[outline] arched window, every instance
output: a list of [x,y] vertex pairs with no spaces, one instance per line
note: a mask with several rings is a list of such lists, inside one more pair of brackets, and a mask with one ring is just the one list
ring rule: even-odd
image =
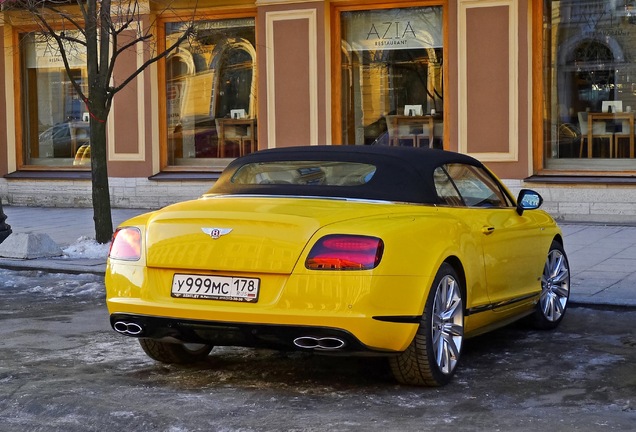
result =
[[[200,21],[195,24],[194,36],[180,46],[177,52],[166,60],[166,90],[167,166],[222,168],[227,162],[226,158],[236,157],[256,149],[256,70],[255,27],[253,18],[242,18],[211,21]],[[166,42],[167,46],[187,28],[181,23],[167,23],[166,28]],[[234,114],[233,122],[227,121]]]
[[411,8],[343,11],[340,16],[342,54],[340,79],[341,91],[341,144],[352,145],[359,144],[399,145],[443,147],[443,62],[442,7]]

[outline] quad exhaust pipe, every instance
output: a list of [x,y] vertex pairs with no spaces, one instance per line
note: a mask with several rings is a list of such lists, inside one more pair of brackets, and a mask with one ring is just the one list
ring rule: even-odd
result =
[[302,336],[302,337],[295,338],[293,342],[297,347],[305,349],[326,350],[337,350],[342,348],[347,344],[344,340],[334,337],[324,337]]
[[121,334],[132,336],[140,336],[143,332],[143,327],[137,323],[131,322],[122,321],[118,321],[113,324],[114,330]]

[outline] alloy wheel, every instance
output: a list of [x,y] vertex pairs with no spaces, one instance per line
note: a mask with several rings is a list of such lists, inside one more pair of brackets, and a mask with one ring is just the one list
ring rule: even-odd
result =
[[451,373],[457,365],[463,342],[463,304],[459,285],[455,279],[447,274],[439,283],[435,297],[432,313],[432,346],[436,363],[440,371],[445,374]]
[[552,249],[547,257],[541,281],[542,289],[540,300],[540,306],[544,317],[549,321],[554,322],[559,320],[565,312],[566,306],[568,301],[570,288],[569,283],[569,271],[568,262],[564,254],[559,249]]

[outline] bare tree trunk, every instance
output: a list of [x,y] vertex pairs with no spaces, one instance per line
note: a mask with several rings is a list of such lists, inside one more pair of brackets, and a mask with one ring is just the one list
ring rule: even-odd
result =
[[90,128],[92,179],[92,197],[94,214],[93,216],[95,228],[96,241],[102,244],[110,241],[113,233],[113,227],[111,211],[109,186],[107,166],[106,122],[92,118]]

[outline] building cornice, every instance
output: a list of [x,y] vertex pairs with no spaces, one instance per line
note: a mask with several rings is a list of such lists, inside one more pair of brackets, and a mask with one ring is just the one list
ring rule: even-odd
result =
[[300,4],[309,3],[316,3],[321,0],[256,0],[255,3],[256,7],[263,6],[286,5]]

